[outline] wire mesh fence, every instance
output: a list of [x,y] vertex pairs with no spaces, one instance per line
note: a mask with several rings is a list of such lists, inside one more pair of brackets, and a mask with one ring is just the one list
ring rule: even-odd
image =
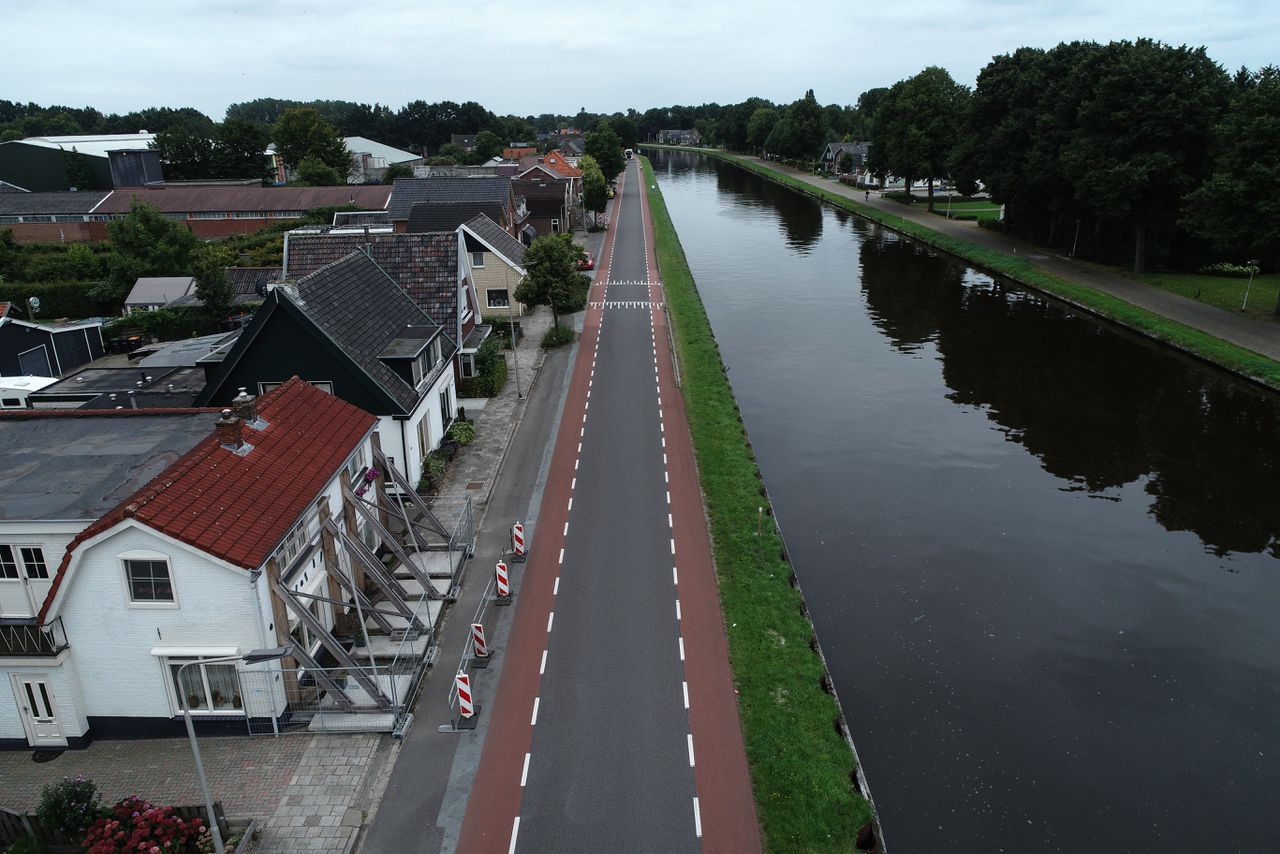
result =
[[248,729],[251,734],[273,735],[294,733],[353,732],[389,732],[395,729],[406,710],[426,667],[406,660],[353,669],[343,668],[281,669],[258,671],[243,671],[239,674]]

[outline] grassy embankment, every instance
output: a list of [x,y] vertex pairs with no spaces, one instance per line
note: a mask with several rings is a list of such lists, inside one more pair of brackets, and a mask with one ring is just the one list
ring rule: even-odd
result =
[[[711,528],[721,599],[757,808],[768,851],[850,851],[857,830],[871,818],[871,808],[850,782],[855,761],[848,745],[836,728],[837,703],[823,688],[824,668],[810,645],[812,634],[800,594],[790,585],[791,567],[783,557],[783,541],[770,517],[762,533],[757,535],[757,512],[762,503],[763,484],[708,319],[660,192],[649,190],[657,254],[681,366],[683,392]],[[655,183],[647,158],[642,160],[648,187]]]
[[1136,274],[1122,271],[1124,275],[1154,286],[1233,312],[1240,312],[1245,302],[1245,295],[1248,288],[1248,301],[1245,313],[1253,317],[1270,320],[1274,318],[1274,311],[1280,291],[1280,274],[1256,275],[1250,285],[1247,278],[1236,278],[1189,273],[1152,273]]
[[[1280,362],[1133,305],[1118,298],[1066,280],[1045,271],[1026,258],[1010,255],[935,231],[930,228],[869,206],[754,162],[723,151],[710,149],[680,149],[716,157],[879,223],[965,260],[987,271],[1057,297],[1071,304],[1274,389],[1280,389]],[[1259,279],[1255,277],[1251,305],[1256,292],[1261,306],[1274,305],[1275,289],[1258,291]],[[1213,278],[1214,283],[1235,281]],[[1159,285],[1153,278],[1143,280]],[[1195,276],[1201,282],[1209,277]],[[1243,296],[1243,284],[1238,292]]]

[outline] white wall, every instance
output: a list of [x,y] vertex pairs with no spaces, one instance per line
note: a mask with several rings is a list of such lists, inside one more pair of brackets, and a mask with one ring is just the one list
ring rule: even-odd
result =
[[48,683],[64,735],[69,738],[84,735],[88,728],[87,721],[80,707],[76,674],[72,663],[68,656],[59,664],[51,657],[46,664],[18,665],[0,665],[0,739],[26,739],[19,706],[12,685],[10,675],[15,673],[21,676],[41,678]]
[[[422,476],[422,457],[440,444],[445,428],[439,407],[439,393],[447,387],[450,391],[450,420],[456,416],[457,396],[452,360],[448,360],[444,369],[406,422],[388,416],[379,417],[378,428],[382,453],[387,456],[394,457],[397,467],[412,485],[417,485]],[[425,417],[429,426],[427,447],[422,447],[418,437],[418,425]]]
[[[28,522],[0,523],[0,543],[11,545],[18,562],[19,579],[14,580],[0,578],[0,617],[11,618],[33,617],[39,611],[68,544],[75,534],[90,523],[86,521],[82,523],[50,523]],[[40,546],[50,579],[26,579],[19,552],[19,546]]]
[[[152,647],[238,648],[242,653],[260,647],[264,630],[247,572],[230,569],[143,528],[131,526],[85,549],[72,576],[63,582],[70,585],[59,609],[75,661],[85,716],[168,717],[176,713],[167,688],[167,676],[161,658],[151,655]],[[137,550],[160,552],[169,558],[177,603],[177,608],[131,606],[120,553]]]

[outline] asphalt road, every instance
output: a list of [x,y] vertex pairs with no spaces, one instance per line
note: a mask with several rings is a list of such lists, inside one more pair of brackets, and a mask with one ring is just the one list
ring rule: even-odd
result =
[[760,850],[759,839],[688,427],[673,373],[641,175],[635,162],[626,171],[590,298],[541,507],[497,691],[456,850],[466,852]]

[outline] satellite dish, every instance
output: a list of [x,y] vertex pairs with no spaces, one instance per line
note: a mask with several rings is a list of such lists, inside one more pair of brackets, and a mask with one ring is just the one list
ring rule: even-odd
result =
[[39,313],[41,306],[41,302],[39,298],[35,296],[30,296],[27,301],[30,312],[33,316]]

